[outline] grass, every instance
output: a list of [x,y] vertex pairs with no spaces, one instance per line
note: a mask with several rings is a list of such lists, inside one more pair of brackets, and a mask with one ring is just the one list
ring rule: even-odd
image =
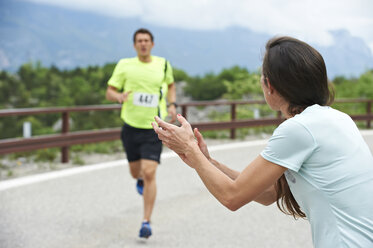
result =
[[123,150],[122,144],[120,140],[115,140],[117,141],[112,141],[96,143],[79,145],[75,145],[70,147],[70,151],[75,152],[95,153],[106,154],[111,154],[119,152],[122,152]]
[[83,159],[77,154],[76,153],[74,157],[73,155],[72,162],[73,164],[78,165],[84,165],[85,163]]
[[51,148],[47,149],[41,149],[36,151],[34,160],[37,162],[54,162],[57,157],[59,150],[58,152],[58,148]]

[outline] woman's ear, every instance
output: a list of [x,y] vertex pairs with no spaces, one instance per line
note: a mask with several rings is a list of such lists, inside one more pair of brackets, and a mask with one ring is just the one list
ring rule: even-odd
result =
[[266,84],[268,92],[266,92],[270,95],[273,94],[275,90],[271,84],[270,80],[267,78],[265,78],[266,82]]

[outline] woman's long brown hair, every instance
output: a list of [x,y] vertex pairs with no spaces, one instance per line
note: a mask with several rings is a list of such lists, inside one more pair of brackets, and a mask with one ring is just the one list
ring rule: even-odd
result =
[[[334,99],[334,91],[327,78],[327,73],[325,63],[320,53],[315,49],[306,43],[294,38],[283,36],[285,37],[275,37],[268,41],[266,45],[266,52],[263,60],[262,73],[276,91],[289,103],[288,112],[291,116],[301,113],[304,109],[315,104],[323,106],[330,105]],[[306,216],[293,196],[284,175],[277,180],[275,187],[277,194],[277,205],[282,212],[291,215],[295,218],[300,217],[305,219]],[[267,84],[267,80],[263,81]]]
[[276,203],[278,207],[282,212],[286,214],[291,215],[296,219],[299,217],[303,218],[307,218],[305,214],[301,209],[299,205],[294,198],[291,192],[288,184],[286,179],[284,175],[282,175],[277,181],[275,187],[275,188],[277,195],[277,199]]

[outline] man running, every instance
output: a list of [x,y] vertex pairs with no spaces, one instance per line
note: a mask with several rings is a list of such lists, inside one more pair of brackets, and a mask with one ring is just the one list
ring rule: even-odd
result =
[[[158,138],[153,129],[151,124],[155,115],[164,119],[168,113],[173,123],[176,118],[176,93],[171,64],[166,59],[151,55],[151,51],[154,46],[154,39],[152,33],[146,29],[138,29],[133,36],[134,48],[137,53],[137,57],[121,59],[116,66],[112,75],[108,82],[108,86],[106,94],[106,98],[111,101],[122,103],[121,117],[124,121],[124,125],[122,129],[121,138],[129,163],[130,172],[133,178],[137,179],[136,187],[139,194],[143,195],[144,207],[144,215],[139,234],[140,238],[147,238],[152,235],[150,220],[156,197],[156,171],[157,167],[160,162],[160,156],[162,149],[162,143]],[[167,107],[165,96],[167,96]]]

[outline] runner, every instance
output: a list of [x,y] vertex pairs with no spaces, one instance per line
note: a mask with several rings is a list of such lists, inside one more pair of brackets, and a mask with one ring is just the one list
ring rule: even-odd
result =
[[[146,29],[138,29],[133,36],[134,48],[137,53],[137,57],[121,59],[116,66],[112,75],[108,82],[106,97],[109,100],[123,104],[121,114],[124,124],[122,129],[121,138],[129,163],[130,172],[133,178],[137,180],[136,187],[139,194],[143,196],[144,207],[143,220],[139,234],[140,238],[147,238],[152,235],[152,230],[150,224],[151,217],[156,197],[156,171],[157,167],[160,162],[160,156],[162,149],[162,144],[153,130],[151,125],[154,115],[156,115],[163,119],[169,114],[173,123],[176,118],[176,98],[175,87],[171,65],[166,59],[151,55],[151,51],[154,46],[154,39],[152,33]],[[166,108],[166,95],[168,103]]]

